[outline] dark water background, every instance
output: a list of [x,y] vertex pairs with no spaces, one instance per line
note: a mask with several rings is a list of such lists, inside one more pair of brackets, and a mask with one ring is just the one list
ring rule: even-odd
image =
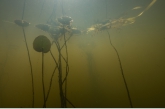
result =
[[[132,101],[134,107],[165,107],[165,28],[165,22],[164,24],[165,17],[164,10],[165,0],[158,0],[155,4],[141,16],[137,18],[134,24],[128,25],[120,28],[120,31],[114,29],[110,29],[111,41],[118,51],[122,63],[123,69]],[[91,34],[74,35],[67,43],[68,48],[69,64],[70,68],[68,77],[67,96],[72,103],[77,107],[130,107],[129,102],[120,69],[116,53],[110,44],[107,32],[105,31]],[[138,15],[152,0],[46,0],[26,0],[24,19],[31,23],[25,30],[34,73],[35,101],[34,107],[43,107],[43,96],[41,80],[41,54],[35,51],[32,44],[34,39],[39,35],[44,35],[51,39],[47,33],[36,28],[35,25],[41,23],[46,23],[52,13],[54,5],[56,10],[55,13],[56,18],[62,16],[62,1],[63,1],[63,5],[65,14],[73,18],[73,26],[74,26],[82,30],[89,28],[96,20],[101,20],[107,18],[116,19],[125,15],[123,13],[128,12],[125,16],[130,17]],[[23,4],[24,0],[0,0],[0,107],[31,107],[32,101],[30,67],[26,48],[22,30],[19,26],[12,22],[16,19],[21,19],[23,8]],[[47,103],[47,107],[60,107],[60,100],[58,84],[58,73],[56,72],[53,80],[51,92]],[[48,89],[50,78],[55,65],[50,53],[46,53],[44,67],[46,92]],[[137,6],[141,6],[141,9],[130,11]],[[53,53],[56,54],[55,45],[52,48]],[[62,38],[59,43],[63,43]],[[64,65],[62,69],[66,69]],[[67,107],[71,107],[69,103]]]

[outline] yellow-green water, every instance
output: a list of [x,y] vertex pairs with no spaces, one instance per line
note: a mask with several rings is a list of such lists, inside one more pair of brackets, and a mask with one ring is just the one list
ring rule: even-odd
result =
[[[136,18],[135,23],[115,29],[113,28],[109,30],[112,43],[118,51],[127,83],[131,98],[133,107],[165,107],[165,59],[165,29],[163,21],[165,20],[164,11],[165,0],[157,0],[155,4],[146,11],[140,17]],[[130,107],[126,90],[121,73],[118,59],[115,51],[110,44],[107,32],[105,31],[99,32],[72,36],[70,40],[67,43],[68,50],[69,72],[67,83],[67,98],[77,107]],[[33,40],[40,35],[46,35],[51,41],[51,37],[47,33],[36,28],[35,24],[46,23],[52,12],[55,2],[56,4],[55,12],[56,18],[62,16],[62,10],[61,6],[63,1],[64,10],[67,15],[73,17],[73,26],[83,30],[88,28],[97,20],[107,19],[106,17],[113,19],[124,16],[123,13],[127,12],[126,18],[134,17],[147,7],[152,0],[129,0],[125,1],[121,0],[44,0],[26,0],[24,19],[31,23],[25,30],[32,64],[34,79],[34,107],[43,107],[43,99],[41,67],[42,58],[41,53],[36,52],[33,48]],[[0,107],[32,107],[32,91],[30,70],[30,66],[22,30],[19,26],[13,23],[15,19],[21,19],[23,8],[23,0],[0,0]],[[60,107],[60,99],[58,83],[58,72],[56,72],[54,76],[49,98],[47,102],[47,107]],[[44,55],[44,60],[45,88],[47,93],[48,90],[50,78],[54,69],[55,64],[49,52]],[[58,55],[55,45],[51,47],[53,54]],[[142,8],[132,11],[130,10],[137,6],[141,6]],[[63,63],[62,69],[65,70],[65,64]],[[63,44],[63,38],[58,41]],[[67,107],[72,107],[68,102]],[[65,57],[65,50],[62,51]],[[107,5],[107,12],[106,9],[106,3]]]

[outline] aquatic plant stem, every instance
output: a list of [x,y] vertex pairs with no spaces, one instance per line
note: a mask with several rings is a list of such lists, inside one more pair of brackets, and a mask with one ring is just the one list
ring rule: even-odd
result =
[[61,47],[60,49],[62,50],[62,49],[65,45],[66,42],[70,39],[73,34],[72,34],[66,39],[65,37],[64,41],[65,39],[65,42]]
[[107,2],[108,4],[107,0],[105,0],[106,4],[106,19],[107,17]]
[[45,0],[43,0],[43,5],[42,3],[41,11],[39,15],[39,19],[40,18],[42,13],[45,2]]
[[65,99],[62,86],[62,69],[61,56],[62,56],[59,42],[56,40],[54,40],[54,42],[56,45],[59,55],[58,58],[59,56],[58,60],[58,64],[59,78],[59,86],[60,94],[61,108],[64,108],[65,106],[65,101],[64,103]]
[[[65,98],[67,98],[67,78],[69,71],[68,57],[68,51],[66,42],[67,42],[65,34],[65,32],[64,33],[64,41],[66,53],[66,70],[65,68],[66,72],[65,77],[63,82],[65,81],[65,90],[64,95],[65,93]],[[65,99],[65,107],[67,107],[67,103]],[[65,31],[64,28],[64,24],[63,27],[64,32]],[[62,84],[63,84],[63,83],[62,83]]]
[[[62,86],[65,81],[65,88],[64,95],[65,93],[65,98],[64,103],[65,101],[65,107],[67,107],[67,101],[66,103],[67,99],[66,101],[67,95],[67,78],[69,71],[68,57],[68,51],[66,42],[67,42],[65,34],[65,29],[63,24],[64,38],[64,42],[66,53],[66,60],[65,58],[66,62],[65,60],[66,64],[66,68],[65,71],[66,69],[65,73],[65,77],[63,81],[62,82]],[[63,0],[62,1],[62,7],[61,5],[62,9],[62,11],[63,17],[65,15],[64,10],[63,4],[64,6],[63,1]]]
[[[28,58],[29,60],[31,73],[32,85],[32,109],[34,106],[34,83],[33,74],[31,60],[30,55],[27,42],[25,32],[23,25],[22,28],[24,36],[25,43],[28,54]],[[23,10],[22,15],[22,21],[24,17],[24,12],[25,8],[26,0],[24,0]]]
[[22,21],[24,17],[25,6],[26,2],[26,1],[27,0],[24,0],[23,8],[22,15]]
[[59,68],[58,66],[59,70],[59,87],[60,91],[61,103],[61,108],[64,108],[65,106],[65,100],[62,87],[62,69],[61,56],[61,50],[59,50]]
[[33,96],[32,101],[32,107],[34,107],[34,80],[32,67],[30,55],[28,47],[26,38],[24,28],[23,26],[22,28],[24,36],[25,44],[26,44],[26,48],[28,53],[28,57],[30,65],[31,76],[32,82],[32,98]]
[[[43,89],[43,93],[44,103],[43,108],[46,108],[46,101],[45,103],[46,100],[45,95],[45,91],[44,78],[44,53],[42,51],[42,81]],[[43,51],[43,48],[42,49]]]
[[[61,105],[61,107],[65,107],[66,106],[65,103],[67,101],[71,106],[75,108],[75,106],[71,103],[72,102],[68,100],[64,95],[62,87],[60,87],[61,86],[63,86],[63,84],[65,81],[66,77],[65,77],[62,82],[62,83],[59,82],[59,85],[61,95],[60,93]],[[65,44],[63,44],[63,45],[61,48],[59,42],[56,40],[55,40],[51,43],[53,44],[54,42],[56,46],[59,54],[59,58],[61,55],[61,59],[62,57],[63,59],[67,64],[66,60],[61,53],[62,48],[63,47],[64,47]],[[62,69],[60,70],[59,64],[55,64],[59,66],[58,67],[59,72],[63,72],[62,71]],[[56,58],[53,58],[55,62],[56,63],[57,63],[55,59]],[[63,79],[60,79],[60,77],[59,78],[59,81],[60,81],[61,80]],[[59,62],[58,63],[62,62],[58,60]],[[50,50],[51,56],[52,54]],[[58,74],[60,75],[59,76],[61,76],[63,75]],[[68,40],[69,39],[65,40],[68,41]],[[64,99],[65,101],[65,102],[63,101]],[[54,57],[53,55],[52,57]],[[51,34],[50,35],[51,37]],[[62,64],[61,65],[62,67]],[[61,73],[61,74],[62,74],[63,73]],[[62,101],[62,99],[63,99],[63,100]]]
[[53,10],[50,16],[47,21],[48,23],[50,21],[53,16],[53,20],[54,19],[56,18],[55,11],[56,13],[57,3],[58,3],[57,0],[54,0],[54,3]]
[[109,40],[111,45],[115,51],[117,55],[120,67],[121,72],[124,82],[126,89],[129,101],[131,109],[132,108],[133,108],[131,97],[129,91],[126,80],[124,74],[121,62],[117,49],[115,48],[111,41],[110,34],[108,30],[107,31],[109,38]]
[[58,67],[58,64],[56,60],[51,51],[50,49],[50,53],[56,65],[56,67],[55,67],[50,80],[49,87],[46,97],[45,104],[47,102],[50,92],[52,84],[53,79],[55,72]]

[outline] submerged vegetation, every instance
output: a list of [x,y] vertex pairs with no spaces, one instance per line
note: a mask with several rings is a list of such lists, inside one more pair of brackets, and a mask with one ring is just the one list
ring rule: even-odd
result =
[[[40,53],[42,57],[42,73],[42,80],[43,102],[42,107],[45,108],[47,107],[48,97],[49,99],[53,80],[55,77],[55,72],[59,73],[58,74],[58,84],[57,88],[59,91],[60,106],[61,108],[72,107],[76,107],[76,104],[70,100],[70,99],[67,92],[68,86],[68,77],[71,72],[70,73],[70,68],[68,60],[69,60],[68,49],[68,42],[73,36],[82,37],[86,35],[90,37],[100,32],[106,32],[109,39],[110,45],[116,53],[118,60],[120,70],[123,80],[127,94],[129,105],[128,107],[135,107],[130,94],[129,86],[125,77],[123,68],[119,53],[118,52],[111,39],[111,35],[110,30],[113,29],[119,30],[120,29],[124,26],[130,25],[135,23],[135,21],[145,13],[157,0],[152,0],[150,4],[143,9],[140,13],[135,16],[126,18],[124,15],[120,17],[115,19],[107,18],[97,21],[89,27],[85,29],[80,29],[77,27],[73,25],[74,20],[71,15],[66,15],[63,0],[61,1],[61,5],[60,7],[62,11],[62,16],[57,16],[56,13],[57,3],[60,3],[56,0],[55,0],[55,4],[53,8],[53,10],[48,20],[42,23],[36,24],[32,24],[27,21],[24,20],[24,15],[26,15],[25,6],[26,8],[26,1],[28,0],[24,0],[22,18],[19,20],[14,20],[15,24],[22,28],[23,35],[25,42],[29,62],[31,71],[30,69],[32,92],[32,102],[31,107],[35,107],[35,93],[38,93],[33,89],[35,89],[34,76],[34,72],[32,66],[31,58],[32,52],[31,54],[28,47],[32,47],[27,44],[32,44],[32,41],[31,43],[27,43],[26,37],[26,33],[25,28],[27,28],[31,25],[40,30],[44,31],[47,35],[43,35],[39,34],[34,38],[33,43],[33,48],[36,52],[40,52]],[[49,81],[48,91],[45,90],[46,85],[45,84],[45,73],[47,73],[44,69],[45,64],[44,61],[45,60],[44,55],[50,53],[51,57],[55,64],[54,69],[51,75],[51,77]],[[90,69],[92,67],[93,59],[91,50],[96,47],[94,43],[92,43],[91,48],[89,51],[84,50],[90,47],[85,45],[80,45],[82,50],[85,51]],[[41,8],[39,16],[41,16],[44,6],[44,4],[48,1],[44,0],[43,1],[42,8]],[[129,10],[133,11],[136,10],[143,8],[141,6],[137,6]],[[52,52],[54,50],[58,51],[56,53]],[[106,8],[106,14],[107,16],[108,11]],[[93,72],[92,68],[90,72]]]

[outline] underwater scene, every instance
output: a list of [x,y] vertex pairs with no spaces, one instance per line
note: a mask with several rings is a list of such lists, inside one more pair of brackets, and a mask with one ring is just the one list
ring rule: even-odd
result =
[[0,0],[0,108],[56,108],[107,108],[152,108],[165,107],[165,23],[163,23],[165,19],[164,9],[165,0]]

